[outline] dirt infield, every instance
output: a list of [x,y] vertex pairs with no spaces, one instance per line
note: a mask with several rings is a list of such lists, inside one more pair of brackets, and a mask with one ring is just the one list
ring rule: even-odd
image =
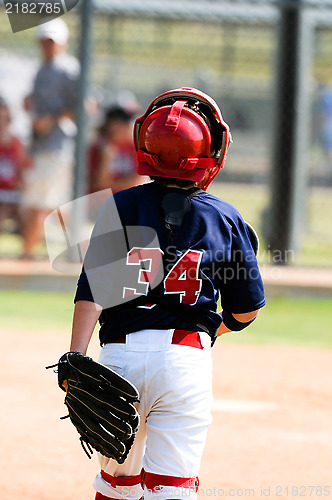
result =
[[[319,498],[332,496],[332,351],[310,350],[303,348],[252,346],[223,344],[221,339],[214,349],[214,396],[213,423],[210,429],[201,469],[199,498],[223,497],[244,498],[292,498],[296,497]],[[91,483],[98,468],[97,459],[88,460],[81,449],[77,435],[68,421],[60,421],[59,416],[66,414],[62,395],[56,385],[55,375],[43,367],[56,361],[66,348],[68,340],[66,335],[47,332],[43,334],[1,332],[1,385],[0,500],[92,500],[94,496]],[[89,353],[95,355],[98,348],[96,338]]]

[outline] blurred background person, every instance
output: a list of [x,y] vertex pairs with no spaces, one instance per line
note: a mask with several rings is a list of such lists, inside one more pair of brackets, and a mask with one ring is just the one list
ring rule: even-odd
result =
[[79,63],[75,58],[66,53],[69,34],[67,26],[62,20],[57,18],[39,26],[37,30],[37,38],[42,58],[42,63],[35,78],[32,92],[24,101],[25,108],[30,114],[32,127],[31,152],[34,162],[24,179],[26,184],[22,202],[24,209],[24,225],[23,229],[24,241],[24,258],[32,258],[36,245],[43,239],[43,225],[46,215],[55,208],[71,199],[71,194],[74,146],[76,127],[74,121],[75,101],[77,81],[79,74]]
[[9,107],[4,99],[0,96],[0,233],[4,228],[4,222],[9,218],[14,220],[16,233],[21,231],[21,222],[19,209],[23,185],[22,181],[23,169],[29,166],[29,160],[24,147],[20,140],[16,136],[11,133],[10,128],[11,117]]
[[114,192],[122,190],[137,185],[140,181],[136,171],[137,158],[132,138],[133,132],[133,119],[136,110],[127,109],[119,104],[106,109],[103,123],[98,131],[97,136],[90,146],[88,166],[88,177],[89,193],[94,192],[109,188]]

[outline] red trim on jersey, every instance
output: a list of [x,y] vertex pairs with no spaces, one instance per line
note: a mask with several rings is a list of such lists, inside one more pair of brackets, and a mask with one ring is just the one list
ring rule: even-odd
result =
[[171,486],[187,488],[193,488],[196,493],[198,490],[199,484],[199,480],[198,476],[190,478],[175,477],[175,476],[160,475],[144,471],[144,468],[142,471],[142,482],[148,490],[152,491],[156,491],[160,490],[162,486]]

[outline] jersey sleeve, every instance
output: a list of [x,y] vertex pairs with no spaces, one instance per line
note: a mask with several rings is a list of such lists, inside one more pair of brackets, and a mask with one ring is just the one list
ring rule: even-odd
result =
[[230,260],[225,265],[220,288],[220,297],[222,308],[230,312],[239,314],[249,312],[260,308],[265,305],[264,288],[255,253],[250,240],[250,236],[246,224],[239,214],[237,219],[231,223],[232,230],[231,239],[231,247]]
[[78,280],[76,292],[74,299],[74,304],[78,301],[83,300],[87,301],[94,302],[94,300],[85,271],[83,266],[80,276]]

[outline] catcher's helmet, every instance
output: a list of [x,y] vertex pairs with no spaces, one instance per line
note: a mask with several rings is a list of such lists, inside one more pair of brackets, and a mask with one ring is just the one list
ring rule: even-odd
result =
[[229,127],[223,120],[220,109],[214,100],[206,94],[196,89],[183,87],[183,88],[169,91],[155,98],[144,115],[136,120],[134,128],[134,140],[137,153],[138,165],[137,169],[139,174],[144,175],[176,178],[197,181],[205,190],[224,165],[227,150],[231,137]]

